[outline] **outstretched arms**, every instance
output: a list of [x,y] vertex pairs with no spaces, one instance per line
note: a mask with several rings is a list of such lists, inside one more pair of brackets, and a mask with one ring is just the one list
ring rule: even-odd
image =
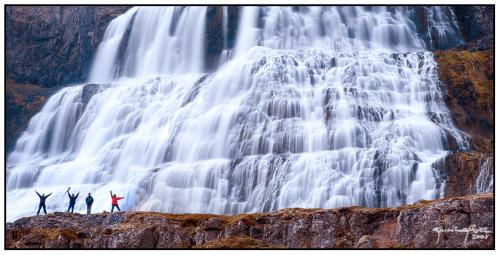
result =
[[[116,197],[118,201],[119,200],[125,198],[123,197]],[[111,190],[110,189],[110,194],[113,199],[113,194]]]

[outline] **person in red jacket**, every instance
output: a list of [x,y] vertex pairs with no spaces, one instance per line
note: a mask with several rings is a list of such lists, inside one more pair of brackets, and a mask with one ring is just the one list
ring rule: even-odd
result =
[[112,207],[111,211],[112,213],[115,207],[116,207],[118,211],[121,211],[118,205],[118,200],[120,200],[124,198],[125,197],[117,197],[117,195],[112,193],[111,189],[110,192],[110,193],[112,201]]

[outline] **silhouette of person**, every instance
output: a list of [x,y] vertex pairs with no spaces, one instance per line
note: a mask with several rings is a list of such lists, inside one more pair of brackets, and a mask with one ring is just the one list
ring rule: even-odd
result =
[[70,188],[68,188],[67,192],[69,199],[70,199],[69,204],[67,211],[68,213],[71,209],[72,214],[73,213],[75,204],[76,202],[77,197],[79,196],[79,191],[76,195],[74,194],[70,194],[69,192]]
[[39,214],[41,209],[43,208],[44,213],[47,214],[46,210],[46,206],[45,204],[46,200],[52,193],[47,194],[49,195],[42,194],[41,196],[35,189],[36,194],[38,195],[40,200],[39,207],[37,213],[38,216]]

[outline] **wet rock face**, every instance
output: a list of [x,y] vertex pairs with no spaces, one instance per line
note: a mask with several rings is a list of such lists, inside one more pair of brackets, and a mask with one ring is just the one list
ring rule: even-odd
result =
[[431,201],[423,201],[416,204],[395,208],[380,209],[356,207],[336,209],[286,209],[270,213],[248,214],[230,216],[222,215],[181,214],[177,215],[141,212],[119,212],[112,214],[106,213],[87,215],[59,213],[23,218],[7,225],[6,236],[6,247],[11,248],[267,248],[486,248],[493,249],[494,233],[484,233],[481,238],[470,231],[467,239],[464,230],[471,229],[493,231],[493,210],[494,202],[492,192],[483,194]]
[[[6,118],[7,122],[6,131],[6,143],[7,153],[14,149],[16,141],[27,128],[30,120],[35,114],[41,110],[43,106],[50,96],[54,94],[59,89],[53,88],[48,88],[37,85],[29,84],[20,84],[13,80],[8,79],[5,86],[6,90]],[[110,85],[107,84],[85,84],[83,90],[81,100],[85,107],[92,96],[98,92],[105,89]]]
[[444,162],[443,169],[446,174],[446,182],[444,194],[445,197],[457,196],[474,193],[475,182],[479,173],[481,164],[486,160],[482,154],[478,152],[459,152],[447,155]]
[[494,17],[494,6],[453,6],[454,11],[461,28],[462,35],[466,43],[465,48],[473,51],[490,49],[493,45],[494,25],[493,27]]
[[130,6],[6,6],[6,75],[7,79],[6,88],[6,141],[7,151],[11,151],[20,135],[27,127],[32,116],[40,110],[47,99],[61,86],[84,81],[88,74],[93,56],[108,24],[112,19],[126,11]]
[[42,107],[46,101],[55,91],[55,89],[42,87],[37,85],[29,84],[20,84],[8,78],[5,85],[6,115],[6,145],[7,151],[13,150],[17,139],[23,131],[27,128],[29,121]]
[[127,6],[6,6],[6,77],[21,83],[31,83],[46,87],[55,87],[84,81],[90,69],[92,58],[104,34],[105,28],[110,21],[131,7]]
[[491,186],[489,190],[488,188],[490,184],[489,182],[493,176],[494,168],[492,162],[492,155],[482,153],[475,151],[470,152],[465,152],[453,153],[446,156],[443,165],[443,169],[446,174],[446,182],[444,190],[444,196],[447,197],[459,196],[469,194],[473,194],[479,192],[491,191]]
[[[206,44],[205,55],[205,69],[208,71],[213,71],[218,67],[219,59],[223,50],[233,49],[236,40],[238,23],[239,22],[240,8],[239,6],[228,6],[226,10],[227,20],[227,24],[224,24],[224,8],[221,6],[209,6],[207,10],[207,19],[205,37]],[[226,30],[226,35],[223,34]]]

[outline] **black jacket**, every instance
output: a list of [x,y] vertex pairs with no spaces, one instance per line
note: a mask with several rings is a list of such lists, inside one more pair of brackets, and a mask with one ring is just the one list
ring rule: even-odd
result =
[[70,204],[74,205],[76,202],[76,200],[79,195],[79,193],[76,195],[71,195],[68,191],[68,195],[70,200]]
[[86,199],[86,203],[87,205],[91,205],[93,202],[94,201],[92,196],[89,195]]
[[51,194],[51,193],[45,196],[40,195],[38,192],[35,193],[39,196],[40,200],[40,205],[44,205],[46,200],[46,198],[48,198]]

